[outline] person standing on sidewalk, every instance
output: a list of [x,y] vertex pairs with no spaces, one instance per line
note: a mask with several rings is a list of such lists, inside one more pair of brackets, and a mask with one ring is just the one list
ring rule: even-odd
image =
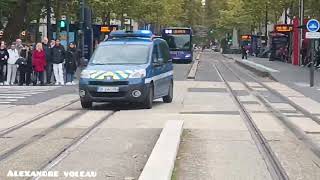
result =
[[65,65],[66,71],[66,85],[75,85],[74,79],[74,75],[77,69],[79,60],[79,54],[74,43],[70,43],[68,50],[66,53],[66,61]]
[[315,66],[317,69],[320,68],[320,47],[319,45],[316,49],[316,51],[315,55],[316,61]]
[[247,49],[243,46],[241,46],[242,59],[248,59],[248,54]]
[[34,72],[35,71],[37,79],[36,84],[39,80],[41,85],[44,85],[44,75],[45,67],[47,63],[46,62],[46,57],[45,52],[41,43],[37,43],[36,48],[33,53],[32,58],[32,63]]
[[5,78],[3,77],[5,77],[4,70],[7,65],[7,61],[9,57],[8,51],[7,50],[5,46],[5,42],[3,41],[1,41],[0,48],[0,85],[3,85],[4,83]]
[[20,39],[16,39],[16,51],[17,49],[19,56],[21,52],[21,51],[24,47],[22,43],[22,40]]
[[[16,50],[17,50],[20,57],[22,56],[21,54],[22,52],[25,48],[23,44],[21,39],[16,39],[15,46],[16,46]],[[18,83],[18,81],[20,78],[20,70],[21,69],[17,68],[16,79],[13,81],[16,83]]]
[[28,51],[26,45],[22,50],[21,48],[20,55],[19,59],[16,62],[17,66],[18,64],[18,69],[17,69],[19,73],[18,85],[21,86],[26,82],[26,77],[27,61],[27,55]]
[[47,65],[46,68],[46,84],[49,85],[51,84],[51,80],[52,76],[53,66],[51,62],[51,44],[49,44],[49,41],[47,37],[44,37],[42,42],[43,48],[45,52]]
[[53,68],[54,74],[56,81],[55,85],[64,85],[63,65],[63,64],[65,60],[65,51],[64,47],[60,44],[60,40],[58,38],[55,43],[55,45],[52,49],[52,58]]
[[18,69],[20,73],[19,82],[19,86],[22,86],[23,84],[27,84],[25,85],[29,86],[31,82],[32,64],[32,46],[26,45],[24,49],[22,49],[21,53],[21,57],[17,60],[17,64],[19,65]]
[[5,84],[8,85],[13,85],[15,81],[17,73],[17,68],[16,61],[18,60],[19,56],[18,50],[17,50],[15,45],[13,43],[11,46],[11,49],[8,50],[9,57],[8,61],[7,74],[7,80]]

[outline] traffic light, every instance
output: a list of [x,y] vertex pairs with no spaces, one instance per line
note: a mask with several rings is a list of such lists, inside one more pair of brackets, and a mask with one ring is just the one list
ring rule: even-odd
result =
[[60,29],[60,31],[65,31],[67,27],[67,21],[65,20],[60,20],[58,24],[58,25]]

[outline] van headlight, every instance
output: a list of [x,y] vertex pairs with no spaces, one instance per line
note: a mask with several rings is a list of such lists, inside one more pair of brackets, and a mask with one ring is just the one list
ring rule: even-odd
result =
[[185,54],[185,58],[190,58],[191,56],[191,54],[187,54],[186,56]]
[[145,69],[142,69],[138,70],[132,71],[134,72],[130,74],[129,78],[142,78],[146,77],[146,70]]
[[90,79],[91,78],[91,74],[97,71],[89,70],[84,70],[81,72],[81,76],[79,77],[86,79]]

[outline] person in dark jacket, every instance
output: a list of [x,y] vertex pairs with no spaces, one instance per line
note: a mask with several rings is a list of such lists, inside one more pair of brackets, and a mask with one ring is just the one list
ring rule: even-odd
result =
[[18,85],[21,86],[25,83],[26,79],[25,76],[26,78],[26,71],[27,59],[26,61],[27,55],[27,48],[25,45],[20,51],[20,56],[16,62],[17,66],[18,64],[18,69],[17,69],[19,73],[18,81]]
[[320,68],[320,47],[319,45],[316,49],[315,57],[316,59],[315,58],[316,64],[315,62],[315,67]]
[[51,50],[52,50],[52,57],[51,61],[53,65],[54,74],[56,81],[55,85],[64,85],[63,65],[63,64],[65,60],[65,51],[64,47],[60,44],[60,40],[58,39],[57,38],[55,45]]
[[16,63],[19,65],[20,76],[19,79],[19,85],[22,86],[23,84],[27,84],[25,85],[29,86],[31,82],[32,64],[32,46],[26,46],[25,48],[21,50],[21,58],[18,59]]
[[65,65],[67,77],[66,80],[66,85],[75,85],[74,79],[74,75],[77,69],[79,60],[79,54],[74,43],[70,43],[68,50],[66,53],[66,60]]
[[[47,37],[44,37],[42,42],[43,48],[45,52],[47,64],[46,69],[46,84],[50,85],[51,83],[52,76],[53,70],[53,65],[51,61],[51,43],[50,45],[49,41]],[[55,41],[52,42],[55,43]],[[53,44],[52,48],[54,46]]]
[[7,61],[9,57],[9,54],[6,48],[5,43],[4,41],[1,41],[0,48],[0,85],[3,85],[4,83],[5,78],[4,74],[4,70],[7,65]]
[[241,49],[242,59],[247,59],[248,58],[248,54],[247,49],[243,46],[241,46]]

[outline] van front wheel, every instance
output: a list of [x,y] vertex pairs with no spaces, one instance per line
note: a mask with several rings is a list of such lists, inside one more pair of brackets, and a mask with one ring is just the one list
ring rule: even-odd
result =
[[166,103],[171,103],[173,99],[173,82],[171,82],[169,86],[169,88],[168,95],[163,97],[163,102]]
[[143,107],[146,109],[152,109],[154,94],[154,89],[152,84],[151,83],[149,90],[145,101]]
[[88,109],[92,108],[93,103],[91,102],[93,101],[87,101],[81,100],[81,105],[83,109]]

